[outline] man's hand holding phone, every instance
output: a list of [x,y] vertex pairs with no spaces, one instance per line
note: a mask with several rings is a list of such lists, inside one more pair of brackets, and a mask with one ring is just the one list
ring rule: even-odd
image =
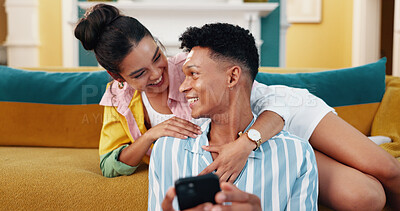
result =
[[[205,202],[193,207],[185,210],[193,210],[191,211],[200,210],[252,210],[261,211],[261,204],[260,200],[256,195],[247,193],[238,189],[237,187],[229,183],[224,182],[220,185],[221,191],[220,191],[214,195],[215,191],[215,185],[211,185],[208,178],[204,179],[204,178],[193,177],[191,178],[185,178],[186,181],[193,181],[197,182],[197,185],[204,185],[210,188],[210,184],[211,186],[210,192],[204,194],[209,194],[207,197],[199,196],[201,198],[206,198],[210,195],[214,197],[216,204],[209,202]],[[166,211],[170,211],[174,210],[172,204],[174,199],[176,195],[176,188],[171,187],[167,192],[165,197],[162,203],[162,209]],[[192,200],[187,198],[183,199],[179,196],[186,193],[179,193],[178,196],[178,202],[184,200]],[[227,205],[224,205],[223,202],[231,202]],[[185,185],[190,183],[184,182]],[[185,188],[180,190],[186,190]],[[200,194],[203,195],[204,193]]]
[[[215,198],[217,205],[211,205],[211,208],[207,210],[216,210],[221,211],[225,210],[236,211],[248,210],[255,211],[260,211],[262,210],[261,206],[261,202],[258,196],[242,191],[232,184],[228,182],[222,182],[221,185],[221,192],[217,193]],[[230,205],[223,205],[224,202],[230,202]]]

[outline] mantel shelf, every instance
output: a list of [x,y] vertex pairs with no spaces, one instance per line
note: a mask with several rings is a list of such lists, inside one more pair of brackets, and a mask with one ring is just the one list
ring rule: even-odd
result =
[[[114,6],[120,9],[123,14],[136,18],[151,31],[152,35],[160,40],[167,49],[167,54],[171,56],[182,51],[178,39],[182,33],[186,30],[188,26],[195,26],[199,27],[205,24],[218,22],[223,23],[228,23],[240,26],[250,31],[254,36],[257,46],[260,47],[263,42],[261,38],[261,18],[267,16],[279,6],[279,3],[255,3],[233,2],[230,0],[185,1],[179,0],[166,2],[158,0],[138,1],[120,0],[116,2],[106,2],[106,3]],[[97,2],[78,2],[78,6],[82,9],[87,9],[96,4],[105,2],[96,1]]]
[[[125,10],[129,10],[130,12],[137,11],[145,12],[148,11],[158,11],[181,12],[200,12],[204,13],[225,12],[247,12],[252,13],[256,12],[262,17],[266,16],[271,12],[278,7],[279,3],[243,3],[215,2],[205,2],[203,3],[193,2],[145,2],[123,1],[106,3],[121,9]],[[78,4],[82,9],[86,9],[96,4],[105,2],[79,2]]]

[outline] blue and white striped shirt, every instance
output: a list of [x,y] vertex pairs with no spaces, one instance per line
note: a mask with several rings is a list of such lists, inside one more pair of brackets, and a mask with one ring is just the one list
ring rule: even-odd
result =
[[[302,140],[296,136],[292,135],[285,131],[284,130],[260,146],[260,148],[249,155],[246,165],[234,183],[241,190],[257,195],[260,199],[263,210],[317,210],[318,184],[318,179],[317,166],[313,150],[307,141]],[[200,147],[204,145],[209,145],[207,135],[209,131],[211,120],[208,120],[201,126],[202,134],[195,139],[189,138],[184,140],[172,137],[163,137],[158,140],[154,146],[150,160],[149,173],[149,187],[148,210],[161,210],[161,204],[168,188],[173,186],[175,181],[180,178],[198,175],[203,169],[210,165],[213,160],[210,152],[204,150]],[[174,208],[178,210],[177,200],[174,200]]]

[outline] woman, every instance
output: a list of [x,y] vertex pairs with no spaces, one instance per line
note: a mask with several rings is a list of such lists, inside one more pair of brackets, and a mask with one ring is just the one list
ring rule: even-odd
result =
[[[199,134],[198,126],[190,122],[190,107],[184,96],[178,92],[178,88],[183,79],[181,68],[186,55],[180,54],[167,60],[149,31],[134,18],[121,15],[115,7],[104,5],[96,5],[80,21],[75,30],[75,35],[87,50],[94,50],[98,61],[115,80],[109,86],[100,104],[105,105],[104,119],[100,143],[101,166],[104,176],[131,175],[145,155],[149,155],[152,143],[162,136],[174,136],[178,138],[193,137]],[[260,116],[252,127],[260,132],[263,141],[267,140],[283,128],[283,118],[287,130],[305,139],[309,140],[315,151],[319,170],[320,192],[320,202],[335,209],[381,209],[385,203],[385,191],[388,199],[396,209],[400,209],[400,164],[390,155],[370,141],[362,134],[331,112],[334,110],[304,90],[295,89],[287,91],[305,100],[316,100],[319,104],[314,107],[301,106],[293,107],[275,106],[267,100],[283,98],[273,98],[273,94],[263,95],[263,86],[257,86],[252,92],[252,111]],[[219,156],[201,173],[206,173],[217,169],[216,173],[222,181],[233,182],[245,164],[246,158],[256,145],[245,136],[240,136],[237,141],[231,143],[231,147],[204,147],[208,151],[217,152]],[[281,105],[285,102],[275,103]]]
[[[109,73],[116,80],[110,84],[100,103],[105,106],[104,119],[100,143],[101,167],[104,176],[111,177],[132,174],[142,159],[147,163],[150,148],[153,142],[163,136],[174,136],[180,138],[199,135],[200,131],[198,126],[190,122],[191,118],[189,104],[184,95],[177,90],[184,79],[182,66],[187,54],[180,54],[167,60],[164,54],[156,43],[150,32],[134,18],[119,15],[119,11],[114,7],[100,4],[96,6],[80,21],[75,30],[75,36],[80,39],[85,49],[94,50],[97,60]],[[225,181],[233,181],[246,163],[238,164],[240,160],[247,158],[256,145],[243,136],[227,151],[220,152],[220,160],[224,159],[228,162],[222,161],[217,173]],[[283,128],[283,119],[273,112],[263,112],[253,128],[259,130],[263,139],[267,140]],[[262,106],[254,106],[253,111],[258,114],[267,109],[285,114],[287,109],[283,107],[275,108],[269,106],[261,99],[254,99]],[[257,96],[263,96],[262,90]],[[201,123],[201,119],[192,121]]]

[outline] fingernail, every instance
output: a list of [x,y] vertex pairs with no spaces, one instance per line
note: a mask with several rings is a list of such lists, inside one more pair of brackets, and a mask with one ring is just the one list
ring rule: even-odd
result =
[[186,138],[187,140],[188,136],[183,136],[185,140]]
[[218,194],[216,197],[216,200],[219,202],[225,202],[226,198],[226,195],[224,193],[220,193],[222,194]]
[[174,194],[172,192],[168,192],[168,197],[172,198],[173,199],[174,198]]
[[221,207],[217,206],[217,207],[212,208],[212,211],[222,211]]
[[204,210],[206,211],[210,211],[212,207],[212,205],[211,204],[207,204],[204,206]]

